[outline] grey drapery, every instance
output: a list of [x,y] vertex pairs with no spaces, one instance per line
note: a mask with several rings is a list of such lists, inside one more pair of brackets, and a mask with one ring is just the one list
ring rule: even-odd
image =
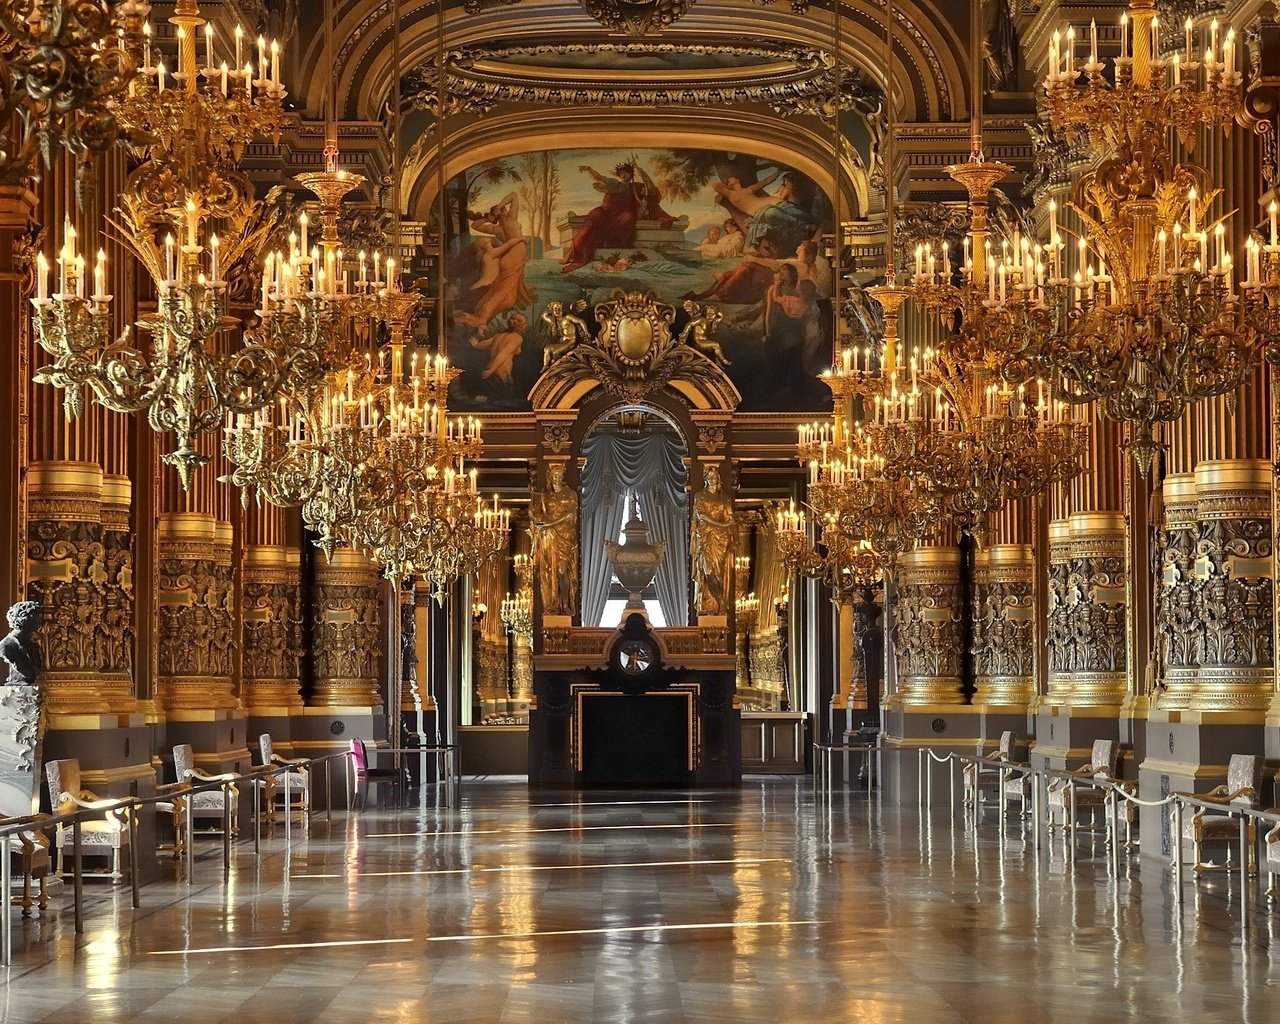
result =
[[583,456],[581,578],[583,624],[597,625],[607,600],[611,576],[603,544],[618,537],[626,516],[626,493],[633,490],[638,497],[642,519],[648,524],[651,542],[665,541],[667,548],[654,580],[660,605],[667,625],[687,625],[688,612],[688,520],[684,447],[678,437],[668,432],[628,436],[607,430],[594,432],[584,443]]

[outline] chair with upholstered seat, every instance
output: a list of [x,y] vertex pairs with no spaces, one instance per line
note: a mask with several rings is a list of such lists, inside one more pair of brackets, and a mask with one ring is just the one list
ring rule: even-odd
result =
[[[1268,875],[1268,888],[1266,894],[1269,900],[1280,897],[1280,825],[1277,825],[1265,834],[1263,841],[1263,863]],[[1271,808],[1267,813],[1280,814],[1280,808]]]
[[[1075,830],[1080,824],[1071,817],[1074,790],[1074,805],[1077,813],[1082,809],[1094,810],[1106,807],[1114,797],[1109,788],[1090,786],[1076,786],[1068,779],[1053,776],[1047,784],[1047,798],[1050,830],[1059,818],[1065,830]],[[1072,775],[1101,782],[1115,782],[1119,763],[1120,746],[1117,740],[1100,739],[1093,742],[1089,763],[1069,771]]]
[[[1184,837],[1192,843],[1193,871],[1197,874],[1230,868],[1232,850],[1238,848],[1240,840],[1240,817],[1199,806],[1184,827]],[[1234,754],[1229,758],[1226,783],[1204,794],[1184,794],[1206,802],[1223,806],[1256,809],[1260,804],[1264,759],[1258,755]],[[1250,874],[1256,872],[1256,819],[1248,818],[1246,831]],[[1204,859],[1205,846],[1218,845],[1225,847],[1224,863],[1220,864]]]
[[[32,830],[15,833],[9,837],[9,855],[14,868],[23,879],[23,894],[17,901],[22,909],[22,917],[30,916],[32,907],[38,904],[39,909],[44,910],[48,905],[47,888],[47,878],[50,868],[49,838],[41,829],[39,821],[48,817],[42,814],[19,818],[0,818],[0,826],[31,822]],[[32,895],[33,882],[38,882],[38,897]]]
[[363,806],[367,802],[368,786],[373,785],[390,784],[395,788],[398,800],[400,795],[403,779],[402,769],[376,767],[369,764],[367,748],[363,740],[356,738],[351,741],[350,748],[352,756],[351,761],[356,784],[356,805]]
[[[80,767],[77,758],[49,761],[45,767],[51,807],[55,814],[69,814],[82,809],[100,809],[104,812],[102,818],[83,821],[81,825],[81,856],[110,856],[112,869],[108,872],[85,872],[85,877],[108,877],[114,880],[122,879],[121,851],[129,842],[127,810],[114,806],[116,801],[104,800],[80,785]],[[57,870],[58,876],[65,877],[67,852],[74,842],[73,825],[58,824],[54,844],[58,855]]]
[[285,802],[285,776],[288,776],[288,792],[286,814],[296,810],[305,817],[310,813],[310,773],[305,758],[288,759],[274,752],[272,739],[269,733],[262,733],[259,738],[261,764],[259,768],[264,769],[293,766],[288,772],[267,776],[258,781],[258,785],[262,793],[269,820],[274,820],[277,808],[277,797]]
[[[1002,772],[997,768],[968,762],[963,768],[964,806],[972,806],[977,801],[981,801],[986,793],[998,794]],[[1001,735],[996,752],[992,755],[992,759],[1008,763],[1011,759],[1013,743],[1013,731],[1004,731]]]
[[[199,831],[207,835],[221,835],[225,822],[227,795],[223,788],[188,793],[186,797],[187,811],[190,815],[193,835],[201,819],[214,822]],[[193,748],[190,744],[180,744],[173,747],[174,767],[177,780],[186,790],[202,784],[222,781],[235,776],[227,775],[208,775],[195,768]],[[238,836],[238,788],[233,784],[228,787],[230,794],[231,835]]]

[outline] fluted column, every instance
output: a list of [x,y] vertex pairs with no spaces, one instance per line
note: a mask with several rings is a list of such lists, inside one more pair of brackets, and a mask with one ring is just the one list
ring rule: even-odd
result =
[[962,703],[961,560],[959,549],[952,546],[926,546],[908,553],[901,558],[894,614],[894,635],[898,682],[897,698],[903,706]]
[[308,703],[316,706],[365,708],[384,706],[384,698],[380,691],[379,661],[383,637],[382,582],[377,565],[365,556],[345,548],[334,550],[332,559],[317,558],[315,564],[315,585],[311,613],[314,618],[314,690]]

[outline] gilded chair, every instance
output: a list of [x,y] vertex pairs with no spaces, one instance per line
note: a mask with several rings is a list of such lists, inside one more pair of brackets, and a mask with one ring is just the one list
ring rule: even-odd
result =
[[160,819],[167,816],[171,824],[173,843],[166,845],[157,845],[156,852],[169,852],[176,858],[185,851],[187,800],[185,793],[188,787],[183,783],[163,784],[159,782],[159,772],[157,771],[156,795],[169,798],[154,804],[158,826]]
[[[225,819],[227,795],[223,788],[189,792],[186,797],[187,813],[191,815],[191,824],[194,833],[200,820],[213,820],[214,824],[199,830],[204,833],[221,835]],[[208,775],[195,768],[193,749],[190,744],[180,744],[173,747],[175,775],[184,791],[201,784],[223,781],[235,777],[231,775]],[[238,788],[233,783],[227,788],[230,792],[231,835],[238,836]]]
[[285,776],[287,776],[289,789],[288,802],[291,806],[284,807],[285,812],[297,811],[305,816],[309,814],[310,804],[310,775],[305,758],[287,759],[274,752],[272,739],[269,733],[262,733],[259,738],[262,763],[258,768],[266,769],[289,765],[297,766],[282,774],[266,776],[256,783],[262,792],[269,820],[274,820],[277,808],[276,798],[284,799]]
[[[127,810],[115,806],[115,801],[104,800],[80,785],[80,765],[75,758],[47,762],[45,769],[51,804],[55,814],[69,814],[81,809],[104,810],[103,818],[86,820],[81,825],[81,856],[111,856],[110,872],[86,872],[85,877],[108,877],[114,880],[122,879],[121,851],[129,842]],[[58,855],[57,872],[60,877],[66,877],[67,849],[73,846],[73,825],[58,824],[54,844]]]
[[[1002,772],[996,768],[969,762],[964,766],[962,774],[965,806],[972,806],[983,798],[983,794],[988,792],[998,794]],[[1011,760],[1013,742],[1013,731],[1005,731],[1001,734],[997,750],[991,757],[995,760],[1007,763]]]
[[[1270,899],[1280,897],[1280,840],[1280,825],[1277,825],[1264,836],[1263,846],[1264,850],[1264,866],[1268,876],[1268,887],[1266,895]],[[1280,808],[1271,808],[1269,813],[1280,814]]]
[[[1049,780],[1047,787],[1047,798],[1050,830],[1054,828],[1056,820],[1061,820],[1064,830],[1078,829],[1078,821],[1071,819],[1072,797],[1071,789],[1075,789],[1074,804],[1077,812],[1084,807],[1092,812],[1098,808],[1106,808],[1114,797],[1109,788],[1090,786],[1076,786],[1068,779],[1054,777]],[[1072,775],[1101,782],[1115,782],[1119,763],[1120,746],[1117,740],[1100,739],[1093,742],[1089,763],[1069,771]]]
[[[45,819],[45,814],[20,818],[0,818],[0,826],[31,822],[32,830],[15,833],[9,837],[9,853],[15,869],[23,879],[23,893],[19,900],[23,917],[30,916],[32,907],[37,905],[42,912],[48,906],[47,879],[50,867],[49,839],[40,826],[40,819]],[[32,892],[33,882],[38,882],[38,897],[34,897]]]
[[[1240,842],[1240,819],[1225,813],[1217,813],[1209,808],[1199,807],[1184,826],[1184,839],[1189,839],[1192,845],[1194,874],[1229,869],[1231,862],[1231,852]],[[1229,759],[1226,783],[1204,794],[1184,794],[1206,802],[1226,807],[1257,808],[1261,791],[1264,760],[1260,755],[1234,754]],[[1248,818],[1246,828],[1250,874],[1256,873],[1256,819]],[[1204,847],[1214,844],[1225,846],[1225,861],[1221,864],[1204,859]]]

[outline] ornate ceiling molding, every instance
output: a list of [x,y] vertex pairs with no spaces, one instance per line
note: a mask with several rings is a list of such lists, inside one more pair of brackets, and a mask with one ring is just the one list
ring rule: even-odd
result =
[[[766,104],[780,113],[818,113],[834,90],[832,57],[823,50],[758,40],[745,39],[721,42],[695,43],[614,41],[602,42],[558,42],[535,45],[478,45],[451,52],[447,57],[446,89],[450,112],[487,112],[503,102],[558,106],[655,107]],[[419,68],[406,77],[404,94],[411,109],[435,110],[438,87],[434,68]],[[860,74],[845,75],[845,107],[879,101],[879,88]],[[601,66],[586,66],[594,58]]]

